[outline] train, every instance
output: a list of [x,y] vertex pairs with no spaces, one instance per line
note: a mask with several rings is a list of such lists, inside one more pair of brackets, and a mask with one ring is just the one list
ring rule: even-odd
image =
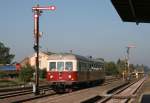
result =
[[18,77],[20,69],[21,69],[21,67],[19,63],[14,64],[16,65],[0,65],[0,71],[1,77],[0,75],[1,80],[3,78],[14,78]]
[[74,87],[75,88],[82,86],[97,84],[98,84],[104,81],[105,79],[105,72],[104,63],[104,59],[98,58],[100,59],[94,59],[90,56],[91,57],[86,57],[70,53],[56,53],[58,54],[53,54],[49,56],[47,66],[47,80],[53,89],[54,90],[58,92],[59,91],[72,91]]

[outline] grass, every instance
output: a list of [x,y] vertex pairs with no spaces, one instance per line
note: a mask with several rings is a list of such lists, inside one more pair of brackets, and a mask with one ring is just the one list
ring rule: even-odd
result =
[[15,86],[23,84],[22,82],[21,82],[17,79],[0,79],[0,88],[5,87]]
[[[19,80],[19,78],[14,78],[16,79],[0,79],[0,88],[9,87],[13,86],[17,86],[27,84],[29,83],[25,83]],[[39,79],[39,83],[41,84],[45,84],[46,83],[47,85],[47,80],[43,79]],[[32,82],[35,80],[32,78],[31,81]]]

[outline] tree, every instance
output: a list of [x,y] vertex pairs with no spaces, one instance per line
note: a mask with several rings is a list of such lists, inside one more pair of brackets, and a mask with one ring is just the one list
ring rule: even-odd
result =
[[46,69],[41,69],[43,70],[39,70],[39,77],[42,79],[46,78],[46,72],[47,74]]
[[115,63],[113,62],[109,62],[105,63],[105,69],[106,75],[117,75],[119,72]]
[[9,51],[10,53],[10,48],[5,46],[4,44],[0,42],[0,64],[10,64],[13,59],[15,56],[14,54],[10,54]]
[[126,62],[127,61],[123,60],[118,59],[117,64],[116,64],[120,75],[121,74],[123,73],[123,72],[126,68]]
[[30,82],[32,77],[33,77],[33,73],[34,71],[32,67],[28,64],[27,66],[21,68],[19,75],[19,79],[24,82]]

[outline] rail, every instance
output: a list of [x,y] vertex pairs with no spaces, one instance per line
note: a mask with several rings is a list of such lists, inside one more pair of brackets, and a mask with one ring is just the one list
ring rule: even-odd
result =
[[105,96],[106,98],[102,100],[101,100],[98,102],[96,103],[115,103],[113,102],[120,103],[125,103],[129,101],[135,101],[133,100],[137,98],[137,92],[142,86],[143,85],[146,78],[143,78],[137,82],[132,84],[133,85],[130,85],[127,87],[113,94],[112,94]]

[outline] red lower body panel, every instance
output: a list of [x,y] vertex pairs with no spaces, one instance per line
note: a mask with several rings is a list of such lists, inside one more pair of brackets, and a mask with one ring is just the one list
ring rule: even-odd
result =
[[61,82],[68,81],[77,81],[77,72],[73,71],[65,71],[61,72],[57,71],[50,71],[48,72],[47,73],[47,80],[49,81],[56,82],[60,82],[63,81]]

